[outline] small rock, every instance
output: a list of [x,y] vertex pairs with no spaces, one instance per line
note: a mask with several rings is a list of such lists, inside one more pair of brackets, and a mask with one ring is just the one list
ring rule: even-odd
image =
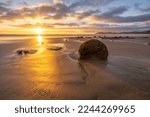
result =
[[62,47],[51,47],[49,48],[48,49],[48,50],[52,50],[57,51],[62,49]]
[[27,50],[17,50],[17,54],[20,55],[25,55],[31,53]]
[[90,40],[89,40],[81,44],[78,51],[79,55],[79,59],[92,59],[90,58],[94,59],[92,58],[102,60],[107,60],[108,55],[108,51],[106,46],[105,45],[105,44],[98,40],[94,39]]
[[26,50],[20,49],[22,50],[18,50],[15,52],[19,55],[22,55],[33,54],[37,52],[37,50]]

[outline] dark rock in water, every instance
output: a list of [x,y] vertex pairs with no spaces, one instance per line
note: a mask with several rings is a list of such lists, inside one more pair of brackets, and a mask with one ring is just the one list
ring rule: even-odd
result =
[[91,59],[106,60],[107,60],[108,55],[108,51],[106,46],[105,45],[105,44],[98,40],[94,39],[90,40],[89,40],[80,45],[78,52],[79,54],[79,59],[86,59],[84,60]]
[[25,55],[31,53],[27,50],[17,50],[16,54],[17,53],[19,55]]
[[150,45],[150,43],[147,44]]
[[19,55],[22,55],[33,54],[37,52],[37,50],[26,50],[20,49],[22,50],[18,50],[15,52]]
[[62,47],[58,47],[54,46],[55,47],[49,47],[48,50],[52,50],[57,51],[62,49]]

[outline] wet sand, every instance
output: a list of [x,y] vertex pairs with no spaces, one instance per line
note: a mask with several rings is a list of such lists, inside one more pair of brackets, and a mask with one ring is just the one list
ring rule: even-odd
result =
[[[100,40],[105,43],[108,48],[109,54],[108,60],[106,62],[92,61],[81,61],[77,60],[77,52],[79,45],[87,39],[81,39],[67,40],[59,38],[61,39],[48,39],[43,41],[43,44],[39,44],[36,40],[25,40],[17,42],[11,43],[1,43],[0,46],[0,99],[44,99],[48,100],[55,99],[89,99],[93,100],[98,99],[150,99],[150,46],[143,43],[136,43],[120,41]],[[23,55],[17,55],[16,51],[20,49],[37,50],[37,52],[33,54]]]

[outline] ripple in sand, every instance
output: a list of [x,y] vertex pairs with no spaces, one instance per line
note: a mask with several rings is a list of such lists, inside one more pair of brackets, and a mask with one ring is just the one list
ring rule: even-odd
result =
[[32,93],[33,91],[34,95],[37,95],[44,98],[45,97],[49,97],[51,94],[52,93],[48,90],[46,89],[42,90],[44,89],[33,88],[35,89],[32,89]]

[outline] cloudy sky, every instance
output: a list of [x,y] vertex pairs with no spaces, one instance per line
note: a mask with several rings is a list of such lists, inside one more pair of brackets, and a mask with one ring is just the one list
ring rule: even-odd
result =
[[93,33],[101,31],[131,31],[146,30],[150,29],[150,0],[0,0],[0,22],[1,26],[0,31],[1,34],[8,33],[33,33],[33,29],[40,27],[47,33],[52,34],[68,34],[89,33]]

